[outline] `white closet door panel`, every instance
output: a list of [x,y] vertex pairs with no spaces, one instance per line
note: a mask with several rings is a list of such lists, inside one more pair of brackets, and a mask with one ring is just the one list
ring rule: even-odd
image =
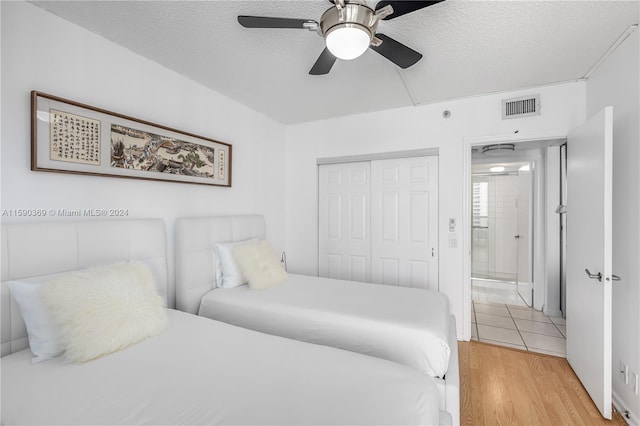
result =
[[425,182],[429,180],[429,166],[426,164],[413,164],[409,166],[409,177],[412,182]]
[[326,216],[327,224],[327,238],[335,240],[341,240],[342,225],[341,223],[342,215],[341,217],[342,207],[342,198],[340,194],[329,194],[327,197],[327,218]]
[[330,169],[325,169],[325,173],[326,173],[325,177],[326,181],[329,185],[341,185],[342,183],[342,177],[343,173],[341,168],[334,168]]
[[379,164],[378,177],[380,182],[386,184],[396,184],[400,182],[400,169],[398,164]]
[[372,282],[394,285],[408,286],[438,290],[437,226],[438,174],[437,157],[417,157],[400,159],[378,160],[371,162],[371,276]]
[[369,185],[370,167],[364,167],[364,161],[359,163],[352,163],[349,170],[350,176],[349,184],[354,185]]
[[382,284],[398,286],[399,284],[399,276],[400,260],[397,258],[380,258],[379,260],[380,280],[376,281]]
[[409,261],[409,273],[408,282],[411,287],[424,288],[428,288],[429,276],[429,262],[423,261]]
[[350,264],[351,276],[351,280],[355,281],[359,281],[363,282],[367,280],[369,276],[369,258],[365,256],[357,255],[351,255],[350,258],[351,266]]
[[381,213],[380,222],[381,220],[381,233],[382,240],[392,243],[393,242],[398,242],[399,238],[399,224],[400,194],[397,192],[386,192],[379,194],[381,205],[380,209]]
[[370,281],[370,162],[365,162],[324,165],[319,166],[319,276],[360,281]]
[[326,253],[326,274],[321,276],[339,279],[341,278],[342,264],[342,255],[338,253],[339,254],[333,253]]
[[424,217],[429,215],[428,205],[429,203],[429,193],[425,191],[419,192],[411,192],[409,195],[409,214],[410,218],[409,227],[409,238],[411,243],[424,243],[429,241],[428,228],[428,223],[425,222]]
[[362,192],[358,193],[353,193],[349,194],[350,210],[349,218],[351,222],[349,227],[352,240],[363,240],[368,239],[369,234],[368,229],[369,223],[368,219],[369,205],[369,195]]

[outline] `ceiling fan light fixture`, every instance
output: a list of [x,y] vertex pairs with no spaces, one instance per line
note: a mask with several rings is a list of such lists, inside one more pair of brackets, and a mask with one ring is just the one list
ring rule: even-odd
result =
[[343,60],[349,60],[354,59],[362,55],[369,47],[372,37],[370,32],[367,28],[363,27],[358,24],[348,23],[333,26],[325,35],[326,45],[329,51],[336,57]]
[[510,143],[504,143],[502,144],[495,144],[487,145],[482,147],[482,154],[496,156],[515,151],[515,145]]
[[384,34],[376,32],[380,20],[387,20],[413,12],[444,0],[422,1],[393,1],[381,0],[372,8],[373,0],[330,0],[335,5],[326,9],[319,20],[238,15],[238,23],[245,28],[281,28],[304,29],[316,32],[324,38],[326,45],[310,70],[309,75],[327,75],[337,59],[350,60],[360,56],[370,48],[400,68],[405,69],[417,63],[422,57],[420,53]]

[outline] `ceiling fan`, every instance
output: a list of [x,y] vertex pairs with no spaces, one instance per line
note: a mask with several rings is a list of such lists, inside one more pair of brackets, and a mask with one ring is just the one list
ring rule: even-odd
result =
[[373,9],[367,5],[367,0],[330,0],[334,5],[324,12],[319,22],[311,19],[301,19],[253,16],[238,16],[238,22],[245,28],[276,28],[305,29],[316,32],[324,37],[326,46],[309,72],[312,75],[321,75],[329,73],[336,59],[350,60],[362,55],[369,47],[401,68],[407,68],[415,64],[422,58],[421,54],[388,36],[376,32],[380,21],[392,19],[438,3],[444,0],[424,1],[397,1],[385,0],[379,1]]

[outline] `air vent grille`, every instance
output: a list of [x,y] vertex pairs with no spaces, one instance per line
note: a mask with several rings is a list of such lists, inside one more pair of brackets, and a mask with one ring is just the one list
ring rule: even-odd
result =
[[502,100],[502,119],[528,117],[526,116],[540,115],[540,98],[539,94],[534,96],[509,99]]

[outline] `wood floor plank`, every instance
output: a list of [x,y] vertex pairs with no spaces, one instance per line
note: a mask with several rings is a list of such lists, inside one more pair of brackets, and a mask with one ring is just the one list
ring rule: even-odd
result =
[[615,413],[612,421],[604,420],[566,360],[567,359],[472,341],[459,343],[460,380],[461,386],[461,425],[524,425],[528,426],[539,425],[549,426],[556,425],[627,425],[620,414]]

